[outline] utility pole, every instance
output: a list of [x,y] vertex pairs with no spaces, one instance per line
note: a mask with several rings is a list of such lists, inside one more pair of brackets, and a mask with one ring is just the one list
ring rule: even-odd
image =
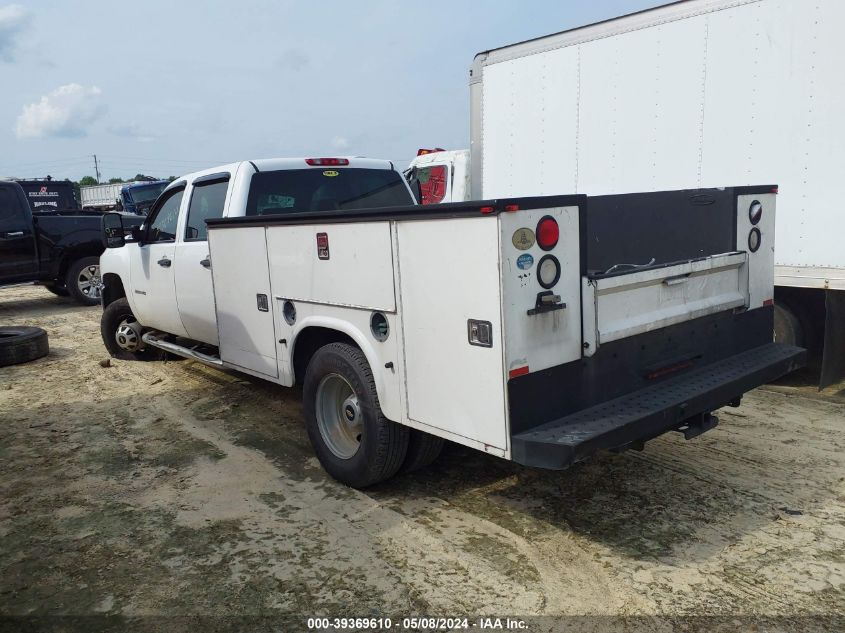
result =
[[97,184],[100,184],[100,173],[99,171],[97,157],[95,153],[93,156],[94,161],[96,178]]

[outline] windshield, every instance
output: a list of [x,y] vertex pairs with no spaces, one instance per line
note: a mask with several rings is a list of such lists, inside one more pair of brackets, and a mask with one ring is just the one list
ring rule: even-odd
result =
[[268,215],[316,211],[363,209],[367,208],[410,205],[415,203],[404,181],[396,171],[384,169],[330,168],[326,169],[300,169],[259,172],[252,176],[246,211],[246,215]]
[[130,200],[135,203],[146,202],[151,202],[155,200],[166,187],[168,183],[159,183],[157,184],[132,187],[127,190]]

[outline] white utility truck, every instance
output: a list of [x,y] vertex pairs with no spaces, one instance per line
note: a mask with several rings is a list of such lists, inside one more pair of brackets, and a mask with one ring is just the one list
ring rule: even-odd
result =
[[771,342],[775,192],[772,186],[601,196],[566,195],[422,206],[414,205],[408,184],[389,162],[355,158],[320,158],[249,161],[192,174],[170,185],[156,202],[146,222],[127,243],[119,213],[104,218],[105,254],[101,257],[104,343],[114,356],[127,359],[163,350],[289,386],[302,383],[306,428],[319,460],[331,475],[352,486],[363,487],[432,462],[445,438],[526,465],[561,469],[601,449],[639,448],[644,441],[675,429],[692,438],[716,425],[712,410],[737,403],[745,392],[802,364],[802,349]]
[[[845,42],[840,31],[845,19],[845,3],[840,0],[689,0],[480,53],[471,68],[471,158],[466,150],[425,154],[412,163],[422,179],[422,203],[571,192],[593,194],[777,182],[780,188],[775,258],[776,338],[809,348],[813,357],[822,359],[821,384],[827,386],[845,373],[845,220],[840,207],[838,184],[845,158]],[[448,186],[442,191],[435,186],[440,179]]]

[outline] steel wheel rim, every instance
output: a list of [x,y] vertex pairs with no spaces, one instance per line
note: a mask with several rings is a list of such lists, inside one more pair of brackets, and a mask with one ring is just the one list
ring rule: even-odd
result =
[[77,286],[80,292],[86,297],[100,299],[102,284],[101,286],[100,269],[99,264],[85,266],[80,272],[77,278]]
[[358,452],[363,432],[363,421],[357,396],[348,381],[339,374],[332,373],[323,377],[318,386],[316,394],[315,410],[318,429],[325,444],[334,455],[341,459],[350,459]]
[[115,331],[115,340],[118,346],[125,351],[134,352],[139,350],[142,346],[140,325],[134,317],[125,317],[119,324]]

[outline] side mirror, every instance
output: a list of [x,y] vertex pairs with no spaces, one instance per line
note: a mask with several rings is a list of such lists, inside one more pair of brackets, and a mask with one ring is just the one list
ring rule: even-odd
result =
[[116,213],[108,213],[102,216],[102,227],[103,243],[106,248],[118,248],[125,246],[125,237],[122,214]]

